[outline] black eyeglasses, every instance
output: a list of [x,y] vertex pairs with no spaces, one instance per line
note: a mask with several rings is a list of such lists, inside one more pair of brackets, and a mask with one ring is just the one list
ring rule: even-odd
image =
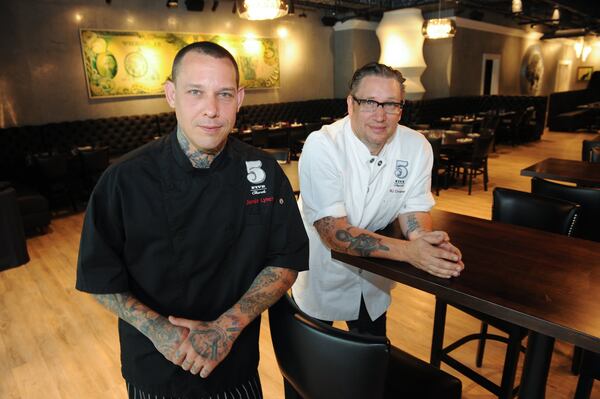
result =
[[379,102],[375,100],[369,99],[360,99],[353,96],[352,95],[352,99],[359,105],[360,110],[367,112],[374,112],[380,105],[386,114],[399,114],[403,108],[405,101],[397,102]]

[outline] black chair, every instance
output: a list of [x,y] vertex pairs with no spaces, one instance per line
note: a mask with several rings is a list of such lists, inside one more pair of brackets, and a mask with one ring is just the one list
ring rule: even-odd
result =
[[[582,161],[593,162],[592,159],[593,148],[600,148],[600,136],[596,136],[597,138],[593,140],[583,140],[582,143],[582,152],[581,159]],[[597,162],[599,161],[594,161]]]
[[436,195],[439,196],[439,192],[441,184],[441,180],[443,180],[443,187],[446,188],[448,187],[448,166],[446,160],[442,159],[441,154],[441,146],[442,138],[441,137],[437,138],[427,138],[432,148],[433,155],[432,178],[432,184],[435,188]]
[[48,200],[37,191],[28,185],[18,184],[13,185],[17,193],[17,200],[23,223],[23,227],[26,235],[29,236],[37,234],[44,234],[51,221],[51,215]]
[[600,242],[600,229],[598,223],[600,220],[600,189],[593,188],[569,186],[562,184],[548,181],[534,176],[531,181],[531,189],[532,193],[560,199],[576,203],[580,205],[580,212],[578,218],[577,225],[573,235],[575,237],[596,241]]
[[[532,193],[560,199],[576,203],[580,205],[580,214],[577,222],[577,226],[573,235],[576,237],[600,242],[600,230],[597,223],[600,219],[600,189],[581,187],[569,186],[534,177],[533,176],[531,184]],[[575,347],[573,356],[572,367],[572,373],[579,374],[581,368],[582,356],[582,348]],[[600,153],[600,146],[598,150]]]
[[77,205],[75,200],[74,191],[73,177],[69,169],[69,161],[66,155],[62,154],[42,156],[35,156],[35,164],[41,193],[49,199],[51,209],[58,209],[61,204],[60,199],[67,199],[75,212],[77,211]]
[[462,167],[463,179],[463,184],[465,184],[468,176],[468,194],[471,195],[472,189],[472,183],[474,178],[479,175],[483,176],[484,191],[487,191],[487,185],[489,181],[488,172],[488,158],[493,146],[494,140],[494,134],[487,134],[475,139],[474,142],[472,152],[465,158],[459,157],[453,161],[454,167],[458,172],[459,175]]
[[600,147],[594,147],[590,152],[590,156],[589,161],[593,163],[600,163]]
[[0,271],[18,266],[26,263],[30,260],[29,256],[20,213],[18,206],[16,191],[6,183],[0,181]]
[[580,378],[579,378],[575,394],[574,399],[589,399],[591,395],[594,379],[600,380],[600,354],[587,351],[584,351],[582,358]]
[[260,127],[254,125],[251,129],[251,141],[253,146],[260,148],[264,148],[269,147],[269,131],[267,127],[260,126]]
[[268,153],[275,158],[278,162],[283,163],[289,163],[290,161],[290,150],[285,148],[263,148],[262,150]]
[[[431,354],[431,364],[438,367],[442,361],[471,379],[501,399],[511,398],[518,393],[518,387],[514,387],[515,379],[520,352],[525,350],[520,343],[527,334],[528,330],[519,326],[473,310],[463,306],[455,304],[436,298],[434,325]],[[492,220],[500,222],[538,229],[569,236],[572,234],[579,212],[579,205],[567,201],[509,189],[495,188],[493,196]],[[452,351],[473,340],[478,340],[478,346],[475,363],[477,367],[481,367],[485,348],[486,339],[507,343],[507,349],[504,362],[501,383],[497,384],[492,381],[450,355]],[[482,321],[480,332],[468,335],[445,347],[443,343],[447,305],[451,305],[472,316]],[[506,333],[508,337],[488,333],[488,324]]]
[[109,147],[106,146],[87,150],[83,150],[78,153],[81,161],[82,179],[84,188],[87,196],[89,196],[102,174],[109,165]]
[[461,397],[461,382],[456,378],[396,348],[391,347],[387,338],[352,333],[335,328],[312,318],[301,311],[287,293],[282,299],[269,309],[269,320],[273,344],[278,364],[284,379],[285,399],[299,398],[310,399],[418,398],[422,399],[445,398],[452,399]]

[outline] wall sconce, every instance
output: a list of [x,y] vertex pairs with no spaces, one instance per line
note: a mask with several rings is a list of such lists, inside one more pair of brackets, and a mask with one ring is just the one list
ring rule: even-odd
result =
[[169,8],[177,8],[178,6],[178,0],[168,0],[166,3],[166,7]]
[[575,43],[573,47],[575,52],[576,58],[580,58],[582,62],[586,62],[589,55],[591,54],[592,50],[592,46],[582,37],[580,37]]
[[580,39],[575,42],[574,47],[576,58],[580,58],[581,57],[584,44],[583,38],[581,37]]
[[288,14],[288,6],[285,0],[237,0],[237,9],[238,15],[242,18],[250,20],[267,20],[282,17]]
[[581,60],[585,63],[592,50],[592,47],[589,45],[584,45],[581,56]]

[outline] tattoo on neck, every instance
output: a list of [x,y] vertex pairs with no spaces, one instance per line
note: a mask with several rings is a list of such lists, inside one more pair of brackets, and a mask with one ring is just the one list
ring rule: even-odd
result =
[[356,252],[361,256],[370,256],[372,252],[377,250],[384,251],[389,251],[389,247],[381,244],[381,240],[366,233],[360,234],[355,237],[350,234],[349,229],[345,230],[338,230],[336,233],[336,238],[340,241],[345,242],[349,242],[348,250]]
[[220,147],[217,152],[213,153],[204,152],[195,148],[189,141],[179,126],[178,125],[177,132],[177,138],[180,145],[182,149],[192,164],[194,168],[204,169],[209,168],[213,160],[217,156],[221,149]]

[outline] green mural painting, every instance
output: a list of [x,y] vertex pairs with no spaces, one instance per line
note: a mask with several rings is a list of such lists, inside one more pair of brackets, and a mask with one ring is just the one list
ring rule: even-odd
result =
[[217,43],[228,49],[237,60],[240,70],[240,84],[247,88],[278,88],[280,83],[279,48],[278,38],[258,38],[229,35],[159,32],[135,32],[96,30],[81,30],[80,34],[84,68],[89,98],[154,95],[162,95],[164,83],[170,76],[172,62],[178,50],[192,42],[206,40]]

